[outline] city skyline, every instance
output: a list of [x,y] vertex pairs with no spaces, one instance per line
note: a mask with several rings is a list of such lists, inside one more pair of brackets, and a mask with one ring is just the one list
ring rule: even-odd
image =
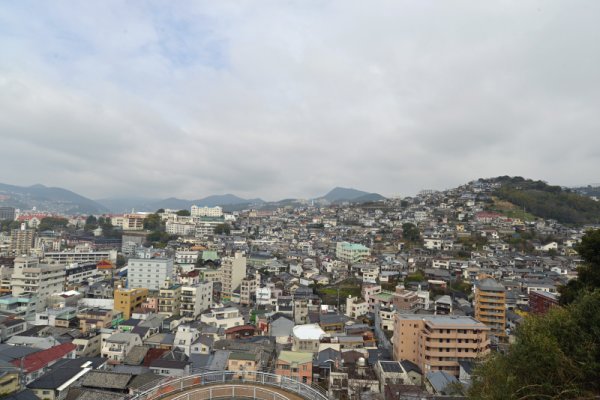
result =
[[188,199],[229,192],[245,198],[312,198],[340,185],[388,196],[413,195],[422,189],[446,189],[484,176],[515,175],[570,187],[598,181],[600,137],[597,133],[600,84],[595,66],[600,57],[596,19],[600,4],[587,2],[463,3],[461,7],[443,2],[373,2],[367,7],[364,2],[266,3],[223,2],[133,3],[49,3],[27,1],[4,4],[0,12],[0,48],[0,126],[2,183],[26,186],[38,183],[69,189],[93,199],[112,197],[175,197]]

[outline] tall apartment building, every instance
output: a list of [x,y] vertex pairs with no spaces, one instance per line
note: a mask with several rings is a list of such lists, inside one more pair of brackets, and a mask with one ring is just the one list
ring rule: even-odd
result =
[[398,361],[408,360],[420,367],[424,374],[433,371],[444,371],[457,377],[459,373],[459,361],[470,360],[489,354],[490,350],[489,327],[471,317],[463,316],[440,316],[430,315],[396,314],[394,318],[394,335],[393,339],[394,359]]
[[10,243],[9,254],[16,256],[23,256],[30,255],[33,247],[35,235],[35,229],[27,229],[26,224],[22,223],[20,229],[13,229],[11,232],[11,238]]
[[181,290],[180,315],[189,320],[195,320],[201,312],[210,308],[212,304],[213,295],[213,282],[209,281],[204,281],[195,285],[187,286],[183,286]]
[[248,306],[253,304],[256,300],[255,297],[256,293],[256,289],[260,287],[260,273],[256,272],[254,276],[248,276],[242,279],[240,290],[240,304]]
[[363,262],[370,256],[370,249],[364,245],[360,244],[345,242],[338,242],[336,246],[336,259],[352,264],[356,263]]
[[173,284],[170,280],[166,280],[162,286],[159,291],[158,308],[158,313],[169,317],[175,315],[180,315],[181,300],[181,296],[182,286],[179,284]]
[[145,288],[156,291],[160,289],[165,281],[172,279],[174,275],[174,264],[172,259],[168,258],[135,258],[128,261],[128,288]]
[[221,264],[221,276],[222,288],[221,293],[222,299],[231,299],[234,290],[238,288],[246,274],[247,259],[242,254],[242,253],[237,252],[234,257],[223,257]]
[[16,257],[14,263],[14,269],[11,281],[12,295],[15,297],[31,294],[35,295],[38,299],[36,306],[36,311],[43,311],[46,307],[46,301],[51,294],[64,291],[65,275],[65,265],[56,265],[40,264],[36,258],[32,257]]
[[127,288],[118,288],[114,290],[114,310],[118,311],[123,313],[123,319],[130,319],[132,314],[135,309],[142,306],[142,304],[146,299],[148,295],[148,289],[144,288],[129,289]]
[[15,208],[13,207],[0,207],[0,220],[5,220],[14,221],[16,216]]
[[215,206],[217,207],[199,207],[195,205],[194,204],[191,208],[191,213],[190,213],[192,217],[200,216],[211,217],[219,217],[223,216],[223,212],[221,207]]
[[504,286],[499,283],[495,280],[491,278],[485,278],[476,282],[474,286],[474,298],[475,318],[486,325],[491,328],[491,333],[498,337],[502,337],[506,336],[506,296]]

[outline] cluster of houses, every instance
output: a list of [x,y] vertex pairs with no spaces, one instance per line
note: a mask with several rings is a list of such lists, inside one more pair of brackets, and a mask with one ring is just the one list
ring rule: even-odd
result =
[[[276,209],[227,212],[220,208],[196,207],[186,214],[167,209],[159,215],[173,239],[163,248],[147,247],[141,213],[112,218],[123,233],[120,243],[74,237],[67,232],[39,232],[30,224],[0,237],[0,394],[45,399],[122,398],[169,379],[215,371],[231,371],[240,375],[262,372],[274,373],[313,386],[332,398],[459,398],[467,392],[476,363],[491,352],[503,350],[527,313],[544,313],[558,304],[558,287],[575,278],[580,260],[575,248],[588,227],[565,227],[552,220],[528,219],[525,213],[489,210],[494,183],[479,181],[441,192],[425,191],[414,197],[361,204],[297,204]],[[216,226],[228,224],[227,233],[215,233]],[[419,235],[408,235],[408,229],[416,229]]]

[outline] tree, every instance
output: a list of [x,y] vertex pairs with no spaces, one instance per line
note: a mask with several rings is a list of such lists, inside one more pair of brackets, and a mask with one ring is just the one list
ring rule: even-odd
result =
[[40,231],[52,230],[57,229],[63,229],[68,225],[68,220],[64,218],[56,217],[44,217],[40,222],[38,229]]
[[116,266],[119,268],[123,267],[126,263],[127,261],[125,257],[121,254],[118,254],[117,257],[116,262]]
[[154,231],[164,231],[164,224],[162,223],[161,218],[159,214],[149,214],[144,220],[144,229]]
[[85,231],[90,231],[95,230],[98,226],[98,221],[96,217],[92,215],[91,215],[89,216],[88,216],[85,223],[84,228]]
[[592,292],[586,292],[567,307],[555,307],[544,316],[528,316],[516,332],[516,340],[506,354],[495,353],[475,369],[469,397],[473,399],[558,399],[595,398],[600,392],[600,344],[597,339],[600,328],[600,289]]
[[410,223],[404,223],[402,226],[403,233],[403,237],[407,240],[413,242],[420,240],[420,232],[418,228],[414,224]]
[[190,216],[191,214],[189,210],[187,210],[183,209],[178,211],[177,210],[176,215],[181,216]]
[[216,226],[215,226],[214,230],[214,234],[219,235],[226,234],[224,235],[229,235],[231,231],[231,228],[229,224],[224,223]]
[[600,288],[600,229],[598,230],[590,230],[584,235],[581,242],[575,248],[584,262],[577,268],[577,278],[570,281],[566,285],[559,287],[560,297],[560,302],[563,306],[572,302],[585,291],[589,291]]

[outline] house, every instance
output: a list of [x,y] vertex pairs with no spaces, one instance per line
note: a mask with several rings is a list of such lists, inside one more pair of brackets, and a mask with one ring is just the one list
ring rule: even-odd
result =
[[227,367],[228,371],[240,371],[239,377],[241,378],[244,372],[253,371],[257,371],[259,366],[258,354],[247,352],[232,352],[229,356]]
[[275,337],[277,343],[283,344],[291,342],[292,330],[295,324],[291,319],[285,316],[281,315],[277,315],[269,324],[269,335]]
[[432,371],[426,374],[425,382],[425,387],[429,393],[439,395],[450,395],[457,394],[457,386],[455,386],[460,384],[458,380],[455,376],[444,371]]
[[159,358],[151,362],[149,366],[152,371],[157,374],[172,377],[181,377],[189,375],[191,363],[188,356],[181,349],[174,349],[174,350],[166,352]]
[[32,389],[38,398],[46,400],[53,400],[65,398],[68,391],[71,386],[89,372],[95,369],[101,368],[106,364],[106,360],[101,358],[80,358],[69,360],[61,360],[62,362],[58,362],[46,373],[27,385],[27,388]]
[[18,318],[13,318],[0,316],[0,342],[4,342],[13,336],[17,335],[27,330],[27,323],[25,320]]
[[306,353],[287,351],[281,351],[277,360],[275,374],[289,378],[310,385],[312,382],[312,375],[313,357],[312,353]]
[[109,364],[122,364],[125,358],[134,346],[139,346],[143,344],[139,334],[118,332],[113,334],[107,338],[102,347],[101,351],[102,357],[109,359]]
[[21,368],[25,378],[25,383],[27,384],[42,376],[54,363],[63,358],[75,358],[75,352],[76,346],[71,343],[65,343],[53,347],[30,354],[21,359],[16,359],[11,362],[15,367]]
[[[83,378],[81,382],[81,387],[87,389],[98,389],[111,392],[123,394],[129,393],[128,392],[129,385],[135,375],[128,373],[122,373],[94,370],[87,373]],[[90,397],[90,399],[99,398],[97,397]]]

